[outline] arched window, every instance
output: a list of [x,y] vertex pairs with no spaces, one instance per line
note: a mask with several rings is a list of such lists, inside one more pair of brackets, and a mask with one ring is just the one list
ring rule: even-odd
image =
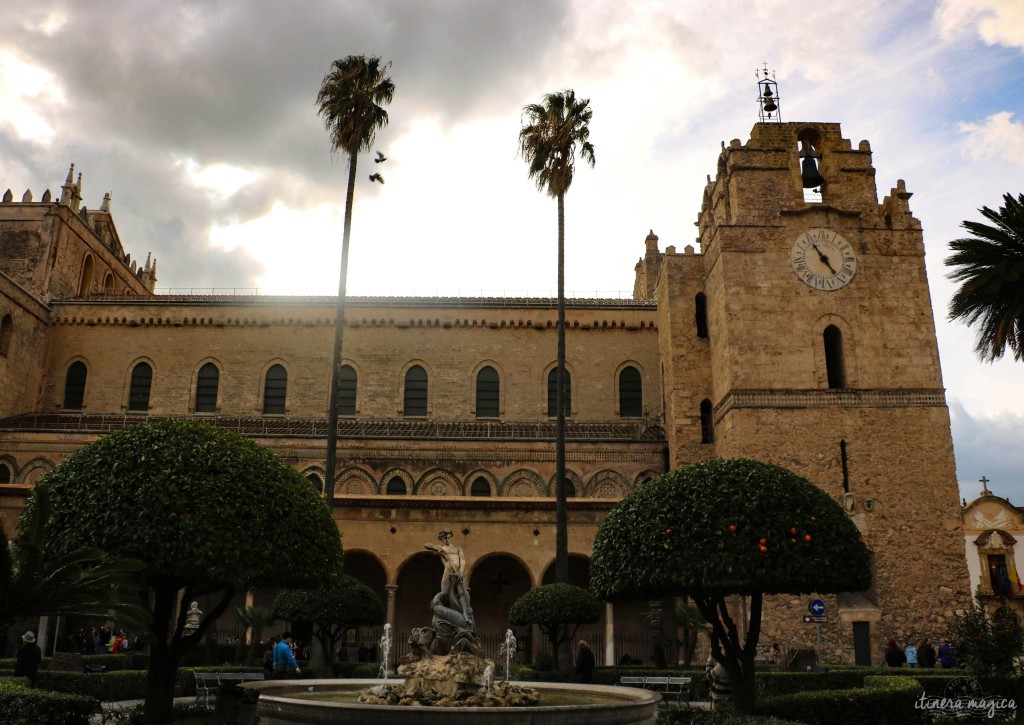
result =
[[83,264],[79,287],[78,296],[85,297],[89,295],[91,289],[94,271],[94,263],[91,255],[87,255]]
[[66,375],[64,399],[62,407],[66,410],[81,410],[83,405],[84,395],[87,377],[87,367],[82,361],[75,361],[68,369]]
[[407,492],[405,481],[401,477],[395,476],[388,483],[386,487],[386,495],[405,495]]
[[11,482],[12,475],[10,467],[6,464],[0,462],[0,484],[7,484]]
[[712,406],[710,400],[706,399],[700,403],[701,439],[701,444],[710,444],[714,442],[714,431],[712,415]]
[[149,405],[153,372],[151,366],[145,362],[140,362],[132,370],[129,393],[128,410],[145,412],[149,410]]
[[306,478],[320,495],[324,495],[325,491],[325,486],[323,481],[317,473],[309,473]]
[[[565,491],[566,498],[574,498],[577,496],[575,486],[572,480],[568,478],[564,479]],[[557,497],[557,490],[555,494]]]
[[481,476],[474,480],[471,486],[471,496],[487,497],[492,495],[490,484],[488,480]]
[[479,370],[476,381],[476,418],[499,418],[499,406],[500,380],[497,372],[491,365]]
[[621,417],[639,417],[643,415],[643,405],[642,378],[640,373],[634,366],[628,366],[619,373],[619,405]]
[[841,330],[834,325],[830,325],[825,328],[823,335],[828,388],[833,389],[840,389],[846,387],[846,382]]
[[354,416],[356,411],[357,374],[353,367],[345,364],[341,369],[339,381],[339,403],[338,414],[344,416]]
[[11,314],[5,314],[0,321],[0,356],[7,356],[9,352],[13,330],[13,320]]
[[[548,397],[547,414],[549,418],[557,418],[557,366],[549,372],[548,379]],[[565,384],[564,411],[566,417],[570,417],[572,408],[572,394],[571,377],[568,369],[565,369]]]
[[287,390],[287,372],[281,364],[275,364],[268,369],[265,378],[263,414],[284,414]]
[[404,415],[408,417],[427,416],[428,382],[426,371],[420,365],[415,365],[406,372],[404,392]]
[[695,297],[695,317],[697,336],[702,339],[707,339],[709,336],[708,332],[707,313],[707,299],[705,293],[698,293]]
[[195,406],[195,413],[216,413],[219,381],[219,370],[214,363],[210,362],[203,365],[198,372],[196,387]]
[[104,276],[103,289],[103,293],[111,296],[114,292],[114,278],[111,272],[109,272]]

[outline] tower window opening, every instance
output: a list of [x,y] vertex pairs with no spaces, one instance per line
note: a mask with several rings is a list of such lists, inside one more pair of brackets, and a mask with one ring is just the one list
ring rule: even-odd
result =
[[698,338],[704,339],[708,339],[709,335],[708,331],[707,312],[707,299],[705,293],[698,293],[695,297],[695,314],[696,330]]
[[395,476],[388,483],[386,487],[386,495],[407,495],[407,490],[405,482],[402,478]]
[[820,149],[821,143],[821,135],[816,129],[806,128],[800,131],[797,138],[802,190],[804,203],[818,203],[822,201],[823,188],[825,181],[820,172],[820,164],[822,156]]
[[11,482],[11,469],[5,464],[0,464],[0,484],[7,484]]
[[700,403],[701,444],[710,444],[714,442],[714,431],[712,415],[712,406],[710,400],[706,399]]
[[471,496],[480,497],[488,497],[492,495],[490,484],[487,479],[481,476],[474,480],[471,486]]
[[835,325],[829,325],[823,332],[828,389],[841,389],[846,387],[846,381],[841,331]]

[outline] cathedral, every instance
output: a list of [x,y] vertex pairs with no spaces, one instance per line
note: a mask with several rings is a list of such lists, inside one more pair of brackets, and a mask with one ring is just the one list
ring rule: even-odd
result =
[[[826,597],[825,623],[807,624],[808,596],[767,597],[762,644],[814,646],[825,663],[880,664],[885,639],[937,639],[968,598],[968,575],[951,437],[924,261],[922,230],[902,179],[878,202],[870,144],[844,139],[838,123],[755,123],[748,140],[724,143],[697,210],[698,248],[661,247],[653,231],[639,244],[632,299],[567,299],[567,466],[571,581],[586,586],[592,541],[603,516],[630,490],[669,469],[718,457],[750,457],[787,467],[821,487],[849,512],[873,555],[874,583],[869,591]],[[336,301],[334,297],[156,295],[156,260],[134,260],[118,236],[108,196],[95,211],[82,205],[82,180],[71,169],[58,198],[4,195],[0,208],[0,518],[9,533],[34,484],[70,453],[109,431],[152,418],[171,416],[204,420],[251,436],[324,489],[329,375]],[[528,588],[554,580],[554,455],[556,300],[537,298],[351,297],[347,307],[334,517],[344,537],[346,571],[379,592],[397,635],[425,622],[441,564],[424,546],[448,529],[466,553],[469,585],[484,645],[504,634],[509,606]],[[651,658],[640,643],[649,635],[648,602],[607,604],[601,621],[581,630],[602,663]],[[273,593],[251,591],[237,603],[269,604]]]

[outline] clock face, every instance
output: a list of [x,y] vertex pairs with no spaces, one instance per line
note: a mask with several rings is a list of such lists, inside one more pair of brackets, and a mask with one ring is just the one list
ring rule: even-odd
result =
[[853,248],[844,238],[834,231],[822,228],[812,228],[801,234],[794,243],[791,252],[791,262],[795,273],[803,282],[814,289],[832,291],[840,289],[850,282],[856,272],[857,262]]

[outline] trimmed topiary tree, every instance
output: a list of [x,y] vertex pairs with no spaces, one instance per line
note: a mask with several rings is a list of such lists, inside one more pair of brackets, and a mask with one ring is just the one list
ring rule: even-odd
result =
[[[68,457],[37,486],[48,492],[53,509],[47,551],[57,556],[89,547],[143,561],[145,568],[140,572],[147,588],[139,594],[150,614],[149,635],[151,650],[147,675],[145,721],[150,724],[170,721],[176,671],[186,650],[202,640],[212,622],[223,614],[235,593],[261,587],[320,586],[341,576],[342,554],[339,532],[324,502],[297,471],[246,436],[194,421],[165,420],[129,427],[93,442]],[[217,594],[218,598],[194,632],[185,631],[185,613],[193,596]],[[34,494],[24,515],[31,514]]]
[[1004,601],[994,611],[988,610],[979,595],[966,610],[956,615],[948,628],[947,637],[958,658],[975,677],[1012,677],[1022,673],[1018,660],[1024,649],[1024,629],[1016,612]]
[[313,633],[320,645],[327,665],[333,664],[339,643],[346,632],[355,627],[382,625],[385,620],[385,610],[380,598],[367,586],[352,577],[343,576],[336,587],[325,589],[295,589],[282,591],[275,600],[273,611],[277,618],[294,622],[314,624]]
[[[518,626],[537,624],[551,644],[556,670],[562,670],[559,654],[560,645],[571,641],[580,625],[594,623],[600,619],[603,607],[600,601],[588,590],[570,584],[555,583],[531,588],[515,601],[509,611],[509,621]],[[570,669],[572,662],[564,663]]]
[[[867,590],[871,583],[870,555],[849,515],[828,494],[796,474],[778,466],[744,459],[714,461],[677,469],[638,487],[615,507],[601,525],[594,543],[590,587],[600,598],[629,600],[688,595],[712,629],[712,656],[728,671],[738,708],[749,713],[755,704],[754,659],[761,629],[762,598],[764,594],[832,593]],[[751,601],[745,641],[725,604],[731,595],[747,595]]]

